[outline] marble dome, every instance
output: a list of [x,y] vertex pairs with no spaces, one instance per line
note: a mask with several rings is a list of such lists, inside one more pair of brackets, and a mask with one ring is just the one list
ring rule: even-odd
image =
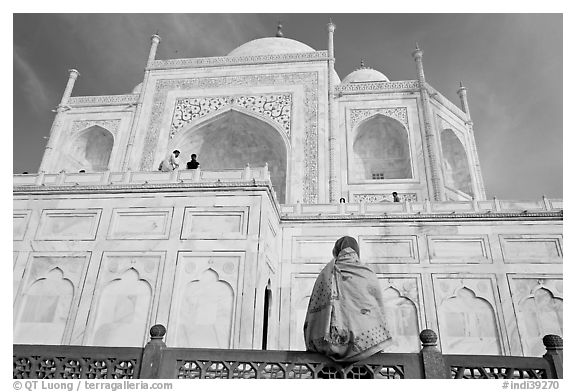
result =
[[255,39],[244,44],[231,51],[227,56],[251,56],[258,55],[281,54],[293,53],[314,52],[316,51],[309,46],[301,42],[292,39],[281,37],[267,37],[265,38]]
[[142,88],[143,84],[142,82],[140,83],[134,87],[131,93],[132,94],[137,94],[141,93]]
[[351,83],[368,82],[383,81],[388,82],[389,80],[384,74],[372,68],[365,67],[356,70],[351,73],[345,77],[342,83]]

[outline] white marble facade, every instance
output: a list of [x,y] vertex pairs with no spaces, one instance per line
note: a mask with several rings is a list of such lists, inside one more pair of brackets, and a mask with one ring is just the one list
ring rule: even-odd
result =
[[[521,206],[507,201],[473,202],[422,202],[380,203],[367,210],[368,204],[278,205],[269,181],[248,180],[245,170],[226,172],[229,179],[186,180],[184,171],[170,181],[154,181],[166,174],[161,172],[101,175],[102,182],[95,182],[87,175],[85,183],[71,183],[60,173],[60,186],[48,175],[43,176],[48,185],[25,185],[33,175],[16,176],[14,211],[14,343],[122,346],[144,346],[150,326],[159,322],[168,328],[167,345],[175,347],[242,348],[261,349],[265,335],[268,349],[303,350],[302,326],[312,286],[319,271],[330,260],[333,243],[342,235],[354,236],[360,244],[361,256],[378,274],[385,298],[389,327],[394,337],[386,349],[390,352],[413,352],[419,350],[418,331],[429,327],[439,332],[441,349],[446,353],[473,353],[515,355],[542,355],[541,337],[546,333],[562,334],[562,201],[545,199]],[[257,167],[251,175],[260,176]]]
[[[427,327],[439,332],[441,349],[446,353],[542,355],[541,337],[548,333],[562,334],[562,201],[544,199],[536,202],[486,201],[470,117],[425,82],[420,67],[417,80],[391,81],[378,70],[362,67],[341,80],[332,68],[332,51],[317,51],[302,43],[279,37],[253,40],[222,57],[163,60],[153,58],[160,38],[155,35],[143,82],[127,95],[70,97],[77,71],[73,71],[61,104],[58,108],[39,175],[16,175],[14,182],[14,343],[115,346],[144,346],[150,326],[159,322],[167,327],[166,343],[171,347],[262,348],[303,350],[302,326],[311,289],[317,274],[330,259],[333,244],[343,234],[358,238],[362,257],[377,273],[381,282],[392,339],[386,352],[418,352],[418,332]],[[192,153],[197,153],[202,170],[157,171],[158,164],[174,149],[181,150],[181,169]],[[398,192],[402,203],[391,203],[391,191]],[[337,204],[341,196],[349,203]]]

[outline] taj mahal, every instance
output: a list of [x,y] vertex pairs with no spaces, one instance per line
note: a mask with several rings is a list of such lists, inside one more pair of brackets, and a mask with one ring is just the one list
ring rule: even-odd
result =
[[[335,24],[327,24],[326,50],[317,50],[304,43],[285,37],[280,26],[276,36],[254,39],[219,57],[156,59],[161,36],[153,35],[142,81],[125,95],[77,96],[72,92],[80,71],[71,68],[38,173],[13,175],[13,250],[14,344],[144,347],[151,325],[165,325],[167,347],[269,350],[304,350],[303,324],[315,277],[329,260],[334,242],[344,234],[358,239],[362,259],[376,272],[384,294],[391,340],[386,352],[411,353],[420,350],[419,332],[426,328],[436,331],[443,354],[487,354],[513,356],[541,356],[545,351],[541,338],[547,334],[563,335],[562,306],[563,203],[561,199],[517,200],[487,199],[466,87],[455,83],[460,102],[452,103],[426,79],[423,49],[406,50],[406,67],[414,67],[414,80],[390,80],[379,68],[363,65],[342,77],[335,72]],[[159,164],[174,150],[180,150],[180,165],[175,171],[158,171]],[[185,162],[196,153],[201,167],[187,171]]]

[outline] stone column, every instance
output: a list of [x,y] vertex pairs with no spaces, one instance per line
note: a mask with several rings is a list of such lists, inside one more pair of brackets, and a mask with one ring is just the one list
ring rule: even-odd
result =
[[424,126],[424,140],[423,140],[425,155],[425,163],[427,167],[426,176],[428,183],[428,192],[430,200],[438,201],[442,201],[446,200],[445,191],[440,159],[440,150],[436,135],[433,126],[433,119],[429,94],[427,87],[423,68],[422,57],[423,53],[421,49],[417,46],[415,51],[412,54],[417,66],[419,87],[422,104],[422,110]]
[[140,117],[142,107],[144,92],[145,94],[150,72],[150,68],[155,58],[158,46],[161,40],[160,36],[157,34],[151,35],[151,44],[145,72],[136,107],[130,130],[129,137],[122,165],[122,171],[131,170],[138,170],[138,167],[132,167],[130,162],[136,135],[138,122]]
[[333,39],[335,28],[335,24],[331,22],[327,25],[328,29],[328,110],[329,136],[328,140],[329,144],[329,202],[334,202],[338,200],[339,193],[338,184],[335,153],[336,147],[336,135],[338,128],[336,116],[335,87],[336,80],[334,80],[335,68],[334,46]]
[[469,132],[471,144],[471,150],[475,182],[474,191],[476,200],[485,200],[486,198],[485,188],[482,176],[481,171],[475,138],[474,136],[473,123],[471,118],[467,95],[467,90],[460,81],[460,86],[457,92],[459,96],[462,110],[465,112],[467,121],[466,122]]
[[65,89],[60,103],[55,110],[56,114],[51,129],[50,129],[48,141],[46,145],[44,154],[40,165],[39,172],[47,172],[50,168],[53,150],[57,137],[57,131],[60,127],[63,117],[63,113],[69,109],[67,105],[72,93],[76,79],[81,74],[75,69],[68,70],[69,76],[66,87]]

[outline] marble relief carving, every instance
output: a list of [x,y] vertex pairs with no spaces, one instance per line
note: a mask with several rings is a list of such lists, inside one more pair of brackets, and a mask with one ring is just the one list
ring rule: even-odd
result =
[[402,123],[407,130],[409,128],[408,125],[407,107],[398,107],[396,108],[386,108],[364,109],[356,109],[350,110],[350,129],[354,128],[359,122],[376,114],[381,114],[395,119]]
[[75,134],[80,131],[94,126],[99,126],[109,131],[114,135],[116,135],[120,124],[121,119],[112,119],[110,120],[87,120],[73,121],[70,130],[70,134],[74,135]]
[[211,97],[197,97],[181,98],[176,101],[174,112],[170,129],[170,138],[173,138],[177,132],[190,123],[211,113],[224,110],[233,107],[240,107],[248,110],[254,114],[268,118],[277,124],[290,136],[292,97],[290,93],[278,94],[244,95],[233,96]]
[[[393,202],[393,198],[391,193],[372,193],[368,194],[353,194],[353,202],[357,203],[359,202],[372,203],[389,202]],[[417,193],[397,193],[401,201],[405,201],[416,202],[417,200]]]
[[303,203],[316,204],[318,200],[318,86],[318,72],[302,72],[298,73],[266,74],[181,79],[172,79],[160,80],[156,82],[152,107],[152,111],[145,138],[145,145],[140,164],[140,170],[152,170],[154,166],[154,159],[159,137],[168,92],[176,90],[199,90],[209,88],[244,87],[281,86],[300,85],[304,87],[304,100],[303,104],[304,122],[304,164],[305,168],[303,190]]

